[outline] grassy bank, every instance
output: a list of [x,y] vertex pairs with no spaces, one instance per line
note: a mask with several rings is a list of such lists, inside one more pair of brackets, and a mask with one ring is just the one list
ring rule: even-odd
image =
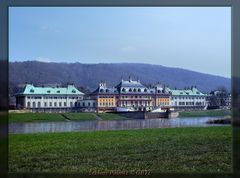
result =
[[64,117],[57,113],[10,113],[8,114],[9,122],[9,123],[13,123],[28,122],[41,122],[46,121],[44,122],[51,121],[65,121]]
[[202,111],[185,111],[179,112],[179,117],[208,117],[223,116],[231,115],[231,111],[229,110],[204,110]]
[[118,120],[129,119],[131,119],[126,117],[119,115],[121,114],[111,113],[97,113],[98,116],[104,120]]
[[69,133],[55,133],[33,134],[9,134],[9,172],[73,172],[90,173],[93,171],[98,171],[105,173],[112,171],[126,171],[130,173],[137,171],[146,170],[152,173],[161,172],[183,173],[220,172],[231,172],[231,161],[232,149],[231,144],[232,131],[231,127],[208,127],[204,128],[179,128],[151,129],[116,131],[77,132]]
[[[40,122],[59,121],[66,121],[66,119],[59,113],[9,113],[9,123],[13,123],[30,122]],[[92,120],[96,120],[96,116],[92,113],[63,113],[67,118],[73,121],[81,121]],[[129,119],[118,114],[110,113],[96,113],[96,115],[104,120],[116,120]]]
[[91,113],[64,113],[64,115],[68,117],[70,120],[75,121],[79,121],[92,120],[96,120],[95,116]]

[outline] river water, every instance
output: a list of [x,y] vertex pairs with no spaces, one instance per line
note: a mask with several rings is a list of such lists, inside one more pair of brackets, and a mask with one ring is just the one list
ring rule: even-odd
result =
[[108,130],[120,130],[133,129],[156,128],[161,128],[184,127],[200,127],[217,126],[221,126],[224,124],[207,124],[206,122],[210,120],[216,120],[224,117],[196,117],[194,118],[183,118],[161,119],[149,119],[143,120],[139,119],[123,120],[105,120],[85,121],[81,121],[59,122],[49,122],[27,123],[15,123],[9,124],[9,133],[31,133],[52,132],[64,132],[85,131]]

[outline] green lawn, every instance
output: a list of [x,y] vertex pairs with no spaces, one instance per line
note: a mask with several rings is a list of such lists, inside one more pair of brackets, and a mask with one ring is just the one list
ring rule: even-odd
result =
[[51,121],[65,121],[65,119],[60,114],[56,113],[9,113],[8,118],[9,116],[9,123],[24,122],[34,122]]
[[75,120],[76,122],[76,120],[80,121],[87,120],[96,120],[95,116],[91,113],[64,113],[64,115],[68,117],[70,120]]
[[130,118],[125,117],[115,113],[98,113],[96,114],[104,120],[117,120],[130,119]]
[[108,131],[83,132],[61,133],[24,134],[9,134],[9,172],[71,172],[90,173],[93,171],[100,171],[100,173],[107,173],[110,171],[126,171],[133,174],[136,171],[146,170],[152,173],[156,173],[160,172],[165,173],[199,173],[232,172],[232,128],[224,126],[222,127],[189,128],[142,129],[138,130]]
[[205,110],[201,111],[185,111],[179,112],[179,117],[205,117],[210,116],[208,117],[220,116],[224,116],[231,115],[231,111],[229,110]]

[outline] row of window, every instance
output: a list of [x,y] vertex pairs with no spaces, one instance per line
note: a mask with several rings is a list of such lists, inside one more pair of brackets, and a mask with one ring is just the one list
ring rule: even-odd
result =
[[176,100],[177,99],[204,99],[204,97],[182,97],[178,96],[180,97],[171,97]]
[[151,98],[151,96],[143,96],[139,95],[138,97],[138,95],[132,96],[134,95],[129,96],[125,95],[126,96],[122,96],[122,99],[127,98]]
[[[27,107],[29,108],[34,107],[32,108],[37,107],[53,107],[53,106],[56,107],[66,107],[67,105],[67,103],[65,102],[48,102],[50,103],[44,102],[44,105],[42,106],[41,103],[42,102],[34,102],[30,103],[32,102],[27,102]],[[70,102],[70,107],[73,107],[73,102]],[[77,103],[75,103],[75,105],[76,107]]]
[[158,106],[169,105],[169,102],[160,102],[162,103],[158,103]]
[[114,98],[114,96],[99,96],[99,98]]
[[[186,105],[187,106],[188,105],[192,105],[201,106],[202,104],[202,106],[206,103],[202,102],[195,102],[197,103],[191,102],[179,102],[180,107],[181,106]],[[175,105],[177,105],[177,102],[175,102]]]
[[[78,106],[81,107],[79,106],[88,107],[86,106],[90,107],[91,105],[91,103],[89,102],[85,103],[84,101],[81,106],[80,102]],[[95,102],[94,103],[93,101],[92,106],[95,107]]]
[[[136,88],[132,89],[131,87],[128,91],[129,92],[141,92],[142,91],[139,87],[138,89]],[[121,91],[123,92],[127,92],[127,89],[123,88],[122,89]],[[143,91],[146,92],[147,92],[147,91],[146,87]]]
[[[50,96],[44,97],[38,96],[32,97],[34,96],[29,97],[31,96],[26,97],[29,99],[43,99],[41,98],[46,99],[67,99],[67,97],[56,97]],[[82,97],[68,97],[68,99],[82,99]]]
[[101,103],[100,101],[99,106],[115,106],[114,103],[103,103],[105,102]]
[[142,105],[143,104],[148,105],[146,104],[150,105],[150,101],[129,101],[131,102],[125,101],[121,101],[121,103],[122,105],[127,104],[125,105],[132,104],[130,105],[137,104],[135,105],[139,104]]

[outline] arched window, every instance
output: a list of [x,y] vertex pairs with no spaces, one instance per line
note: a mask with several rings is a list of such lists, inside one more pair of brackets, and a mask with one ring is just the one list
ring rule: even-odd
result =
[[134,88],[133,91],[136,92],[136,88]]
[[100,89],[101,94],[103,91],[103,89]]
[[31,103],[29,102],[27,102],[27,107],[30,108],[31,107]]
[[41,103],[39,101],[38,103],[38,107],[41,107]]
[[124,88],[123,87],[122,92],[125,92],[127,90]]
[[129,92],[132,92],[132,89],[130,87]]
[[36,106],[35,102],[33,102],[33,108],[37,107]]
[[141,92],[141,90],[142,89],[138,88],[138,92]]
[[144,92],[147,92],[147,89],[145,87]]

